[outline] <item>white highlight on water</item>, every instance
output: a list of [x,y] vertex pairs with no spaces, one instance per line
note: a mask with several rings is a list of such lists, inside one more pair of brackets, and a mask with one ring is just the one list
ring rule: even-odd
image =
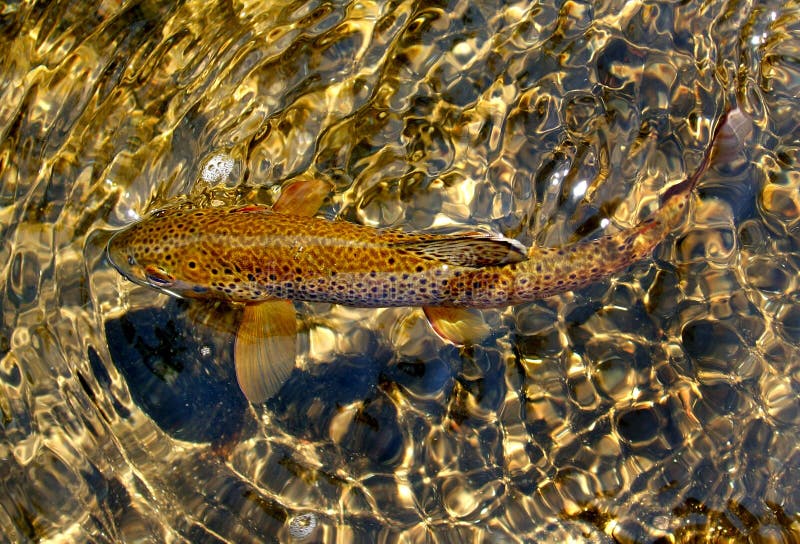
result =
[[306,513],[293,517],[288,525],[289,532],[292,537],[296,539],[304,539],[311,535],[318,523],[315,513]]
[[221,153],[214,155],[207,161],[202,170],[201,177],[204,181],[211,183],[220,181],[224,179],[232,172],[235,162],[233,158],[228,155]]

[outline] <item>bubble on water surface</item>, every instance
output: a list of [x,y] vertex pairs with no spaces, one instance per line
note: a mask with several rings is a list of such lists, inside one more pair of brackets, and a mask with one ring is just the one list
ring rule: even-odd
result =
[[230,175],[234,168],[235,164],[235,160],[227,154],[219,153],[210,157],[203,167],[201,174],[201,178],[205,181],[211,183],[216,183],[224,180]]
[[304,539],[310,536],[318,524],[317,518],[314,513],[306,513],[294,517],[290,520],[288,525],[289,529],[289,534],[296,539]]

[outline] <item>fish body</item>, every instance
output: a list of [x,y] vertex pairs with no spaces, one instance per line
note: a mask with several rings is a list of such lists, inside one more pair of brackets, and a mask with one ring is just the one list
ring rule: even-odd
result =
[[279,213],[262,206],[217,207],[201,209],[162,209],[113,236],[107,252],[114,266],[129,279],[175,295],[196,298],[217,298],[249,303],[275,299],[324,302],[360,307],[429,306],[486,308],[513,305],[581,287],[608,276],[647,255],[673,226],[686,202],[685,195],[676,196],[648,220],[629,230],[559,249],[535,248],[528,252],[513,240],[481,234],[451,235],[412,234],[343,222]]
[[741,110],[735,109],[717,124],[712,140],[694,174],[664,191],[658,209],[637,225],[609,235],[559,248],[524,248],[518,242],[494,235],[475,233],[444,235],[409,233],[313,217],[331,188],[319,179],[298,180],[286,186],[273,208],[257,205],[199,208],[175,207],[158,210],[112,236],[107,249],[109,260],[122,275],[137,283],[177,296],[206,299],[221,299],[245,303],[235,341],[234,358],[239,386],[250,402],[259,403],[276,394],[294,370],[296,359],[296,318],[291,301],[325,302],[360,307],[422,306],[434,330],[444,339],[461,346],[484,338],[488,330],[475,308],[504,307],[539,299],[583,287],[614,274],[645,257],[682,221],[693,189],[711,162],[715,142],[720,143],[719,158],[730,158],[747,123],[726,123],[727,117]]
[[416,234],[312,217],[330,189],[327,184],[313,179],[288,185],[274,209],[258,205],[199,208],[174,207],[158,210],[112,236],[108,246],[108,258],[121,274],[136,282],[174,295],[197,298],[218,298],[247,303],[263,302],[276,299],[323,302],[362,307],[410,306],[484,308],[514,305],[582,287],[613,274],[648,255],[681,221],[692,191],[716,155],[724,160],[739,147],[749,125],[747,118],[738,108],[726,112],[716,125],[710,142],[695,173],[663,193],[660,207],[641,223],[617,233],[559,248],[531,248],[528,252],[518,242],[501,237],[476,233],[450,235]]

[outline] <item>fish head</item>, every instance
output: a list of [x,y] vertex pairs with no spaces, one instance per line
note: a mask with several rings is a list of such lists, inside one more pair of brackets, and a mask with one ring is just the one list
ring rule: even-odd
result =
[[192,271],[198,267],[193,260],[184,259],[187,249],[186,234],[176,230],[176,224],[185,214],[180,210],[167,210],[157,211],[141,220],[115,233],[108,242],[106,253],[110,264],[122,275],[136,284],[156,289],[172,296],[195,298],[203,298],[208,291],[205,281]]

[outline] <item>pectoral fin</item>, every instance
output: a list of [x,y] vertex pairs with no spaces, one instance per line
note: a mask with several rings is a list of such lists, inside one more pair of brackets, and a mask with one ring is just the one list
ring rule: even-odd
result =
[[280,213],[309,217],[314,216],[318,211],[331,191],[331,185],[326,181],[318,178],[302,177],[292,181],[283,188],[280,196],[273,206],[273,210]]
[[200,325],[225,334],[235,335],[238,326],[234,318],[234,314],[231,310],[231,306],[222,301],[211,299],[207,300],[203,299],[183,299],[186,305],[185,314],[192,323]]
[[527,259],[527,249],[518,241],[500,236],[481,233],[469,233],[458,235],[449,235],[425,237],[417,240],[403,241],[392,244],[397,249],[415,254],[423,258],[434,259],[448,264],[475,268],[519,262]]
[[460,346],[479,343],[489,335],[490,329],[483,319],[481,312],[475,309],[461,308],[424,307],[423,310],[434,331],[444,340]]
[[234,357],[237,379],[241,389],[250,403],[261,403],[275,395],[287,380],[295,366],[296,352],[296,314],[291,302],[283,300],[275,300],[245,306],[244,313],[235,342]]

